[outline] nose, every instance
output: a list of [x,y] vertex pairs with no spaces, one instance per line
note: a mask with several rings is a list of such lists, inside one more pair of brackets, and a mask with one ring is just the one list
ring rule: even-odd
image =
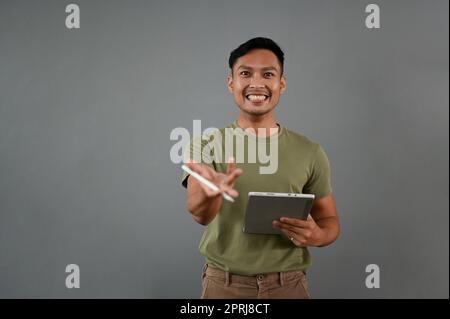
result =
[[249,87],[252,88],[256,89],[259,88],[265,88],[265,86],[262,80],[263,80],[261,76],[255,72],[251,78]]

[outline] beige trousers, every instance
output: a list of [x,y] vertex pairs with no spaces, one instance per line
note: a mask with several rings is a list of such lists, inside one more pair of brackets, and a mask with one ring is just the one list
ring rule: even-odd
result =
[[254,276],[245,276],[229,273],[209,265],[205,265],[202,274],[202,284],[203,290],[201,296],[202,299],[309,299],[310,297],[308,290],[306,276],[305,272],[301,270],[261,274]]

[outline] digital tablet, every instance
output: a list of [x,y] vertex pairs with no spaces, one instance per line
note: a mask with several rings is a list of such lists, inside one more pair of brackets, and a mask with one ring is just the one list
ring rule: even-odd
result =
[[245,221],[243,230],[245,233],[260,234],[281,234],[280,230],[273,227],[272,221],[278,220],[282,217],[291,217],[306,220],[311,210],[315,196],[312,194],[288,193],[249,192],[245,216]]

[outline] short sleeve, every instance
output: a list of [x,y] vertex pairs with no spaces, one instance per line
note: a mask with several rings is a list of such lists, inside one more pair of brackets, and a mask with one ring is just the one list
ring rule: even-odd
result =
[[[211,149],[209,145],[209,140],[201,137],[197,137],[190,140],[190,142],[185,146],[183,150],[183,163],[187,162],[189,160],[194,161],[198,163],[202,163],[211,166],[214,170],[214,160],[213,162],[214,157],[212,153],[211,154]],[[189,176],[188,172],[182,171],[182,175],[181,182],[183,187],[187,188],[187,180]]]
[[324,197],[328,195],[332,192],[331,181],[331,177],[330,164],[327,156],[325,152],[321,146],[318,144],[313,156],[309,178],[303,189],[304,193],[314,194],[316,199]]

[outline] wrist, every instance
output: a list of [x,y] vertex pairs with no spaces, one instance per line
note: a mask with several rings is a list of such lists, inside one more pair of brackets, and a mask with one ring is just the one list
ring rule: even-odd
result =
[[323,229],[319,227],[318,227],[314,241],[313,246],[317,247],[321,247],[326,245],[326,231]]

